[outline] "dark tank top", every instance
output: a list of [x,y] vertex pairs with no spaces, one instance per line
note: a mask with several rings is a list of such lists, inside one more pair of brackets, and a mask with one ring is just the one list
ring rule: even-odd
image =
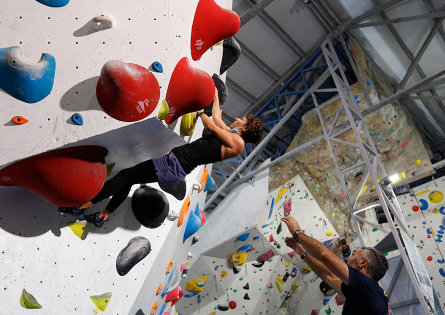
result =
[[193,142],[174,148],[172,151],[179,161],[182,167],[187,174],[191,172],[196,166],[206,164],[217,162],[222,160],[221,155],[221,150],[222,144],[220,140],[212,133],[205,135],[201,138]]

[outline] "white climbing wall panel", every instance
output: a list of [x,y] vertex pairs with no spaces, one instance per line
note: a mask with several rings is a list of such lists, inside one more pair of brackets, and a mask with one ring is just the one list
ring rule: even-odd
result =
[[[68,145],[99,144],[108,148],[110,152],[106,163],[116,163],[113,173],[138,162],[168,152],[172,147],[200,137],[202,126],[199,122],[192,137],[179,138],[179,123],[171,130],[156,119],[160,103],[146,121],[132,123],[119,122],[108,115],[100,108],[96,98],[96,85],[102,67],[109,59],[138,64],[147,68],[156,60],[162,63],[165,72],[155,74],[160,86],[161,100],[165,97],[170,77],[177,62],[183,57],[189,57],[192,66],[211,74],[218,73],[222,56],[222,46],[217,46],[205,53],[199,61],[193,62],[190,56],[190,33],[197,1],[167,0],[163,1],[73,0],[63,7],[57,8],[46,6],[34,0],[24,1],[3,1],[0,16],[0,48],[18,46],[22,48],[26,59],[32,64],[38,62],[42,53],[49,53],[55,57],[56,67],[54,86],[50,95],[37,103],[29,104],[16,99],[0,89],[0,132],[2,139],[0,154],[0,167],[29,156]],[[19,301],[23,287],[43,306],[42,314],[92,314],[95,307],[89,296],[109,292],[113,294],[104,314],[149,314],[153,303],[157,301],[159,314],[163,304],[163,299],[155,294],[159,283],[166,283],[165,269],[171,259],[178,266],[185,262],[192,238],[183,243],[183,236],[187,218],[179,229],[176,222],[165,221],[158,229],[147,229],[139,224],[132,213],[128,197],[103,228],[97,229],[88,226],[86,236],[79,240],[67,225],[74,217],[60,215],[55,207],[22,188],[0,187],[0,280],[0,314],[26,314],[32,312],[21,307]],[[144,236],[151,242],[152,252],[124,277],[118,275],[115,267],[117,255],[134,236]],[[198,203],[203,206],[206,193],[192,190],[192,184],[200,179],[203,172],[203,166],[187,176],[187,194],[191,197],[190,210],[194,210]],[[114,23],[111,29],[93,31],[92,19],[101,13],[112,17]],[[172,210],[179,212],[183,203],[166,193]],[[13,125],[10,119],[15,116],[22,116],[29,120],[26,125]],[[83,116],[84,126],[73,125],[71,117],[76,112]],[[232,0],[217,0],[218,5],[231,9]],[[92,207],[91,212],[101,211],[104,203]]]
[[[291,297],[295,292],[299,292],[300,296],[305,299],[304,308],[313,307],[318,309],[323,300],[315,299],[316,294],[307,295],[308,285],[317,281],[318,277],[312,273],[307,274],[304,270],[305,264],[292,250],[285,245],[284,240],[290,234],[285,224],[281,224],[280,218],[285,216],[285,211],[296,217],[307,234],[329,245],[333,239],[338,237],[337,233],[317,204],[298,175],[288,182],[270,193],[263,207],[258,213],[253,225],[245,228],[243,232],[235,234],[229,239],[202,253],[200,257],[192,263],[187,277],[181,283],[181,288],[185,289],[187,282],[208,275],[203,291],[199,292],[188,290],[184,290],[185,296],[178,303],[176,309],[182,314],[210,314],[215,311],[219,313],[221,307],[229,307],[226,314],[274,314],[280,311],[283,302]],[[243,253],[247,256],[240,260],[239,266],[233,267],[229,261],[233,255]],[[212,232],[204,229],[199,232],[200,238],[205,239]],[[231,204],[224,204],[228,211]],[[307,303],[306,299],[312,299],[312,303]],[[285,207],[285,202],[292,205]],[[247,282],[249,289],[244,289]],[[225,211],[223,208],[215,211]],[[252,191],[254,197],[257,192]],[[252,210],[246,209],[247,213]]]

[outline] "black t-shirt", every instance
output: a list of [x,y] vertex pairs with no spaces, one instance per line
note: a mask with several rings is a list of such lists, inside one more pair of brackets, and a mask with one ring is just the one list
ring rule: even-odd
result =
[[356,314],[365,315],[389,315],[389,310],[388,299],[384,293],[383,289],[379,286],[378,282],[372,279],[351,267],[348,265],[349,273],[349,286],[342,282],[341,289],[346,299],[342,313],[344,315],[358,315]]

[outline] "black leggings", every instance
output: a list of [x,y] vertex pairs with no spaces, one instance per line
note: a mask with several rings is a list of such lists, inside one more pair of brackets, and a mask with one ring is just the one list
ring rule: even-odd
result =
[[158,181],[152,160],[147,160],[130,168],[124,169],[119,172],[111,179],[106,182],[99,193],[91,202],[95,204],[111,196],[113,196],[106,207],[108,211],[112,212],[125,201],[131,189],[132,185],[139,184],[149,183]]

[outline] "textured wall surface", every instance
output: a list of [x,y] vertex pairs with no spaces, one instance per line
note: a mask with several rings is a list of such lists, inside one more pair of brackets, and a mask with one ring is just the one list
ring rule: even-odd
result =
[[[190,57],[190,35],[193,18],[198,1],[150,1],[134,0],[125,2],[114,0],[86,1],[71,1],[65,6],[58,8],[46,6],[37,1],[32,1],[5,2],[0,13],[0,48],[19,46],[23,49],[25,59],[31,65],[38,62],[42,53],[48,53],[54,56],[56,63],[54,86],[50,94],[40,101],[32,104],[20,101],[4,91],[0,92],[1,136],[0,165],[5,165],[29,156],[68,145],[99,144],[110,150],[105,162],[116,164],[112,173],[141,161],[167,153],[172,147],[200,137],[202,124],[197,125],[193,136],[183,138],[179,136],[179,123],[169,128],[156,119],[161,101],[148,119],[140,122],[128,123],[115,120],[102,110],[96,98],[96,85],[103,65],[111,59],[140,65],[147,68],[156,60],[162,63],[164,72],[154,74],[160,85],[161,100],[165,97],[169,81],[176,63],[184,56]],[[156,314],[160,313],[165,297],[156,296],[156,286],[167,281],[165,272],[170,259],[178,266],[185,261],[190,247],[191,239],[183,243],[185,224],[180,227],[174,222],[166,221],[157,229],[144,228],[135,218],[131,210],[130,196],[101,229],[88,226],[86,235],[80,240],[66,224],[75,221],[74,217],[59,214],[57,208],[22,188],[0,186],[0,277],[2,284],[0,295],[0,314],[21,314],[33,312],[20,307],[20,295],[24,287],[43,307],[42,314],[92,314],[95,306],[89,297],[109,292],[113,294],[106,310],[109,314],[149,314],[155,300],[159,306]],[[144,236],[151,242],[152,252],[122,278],[116,271],[116,257],[132,237]],[[212,74],[219,71],[223,46],[217,46],[205,53],[199,61],[191,62],[193,66]],[[190,209],[204,205],[205,193],[192,190],[192,184],[200,181],[203,167],[194,170],[187,178],[187,193],[191,198]],[[95,30],[91,19],[100,14],[110,15],[115,22],[111,29]],[[183,203],[166,193],[172,210],[179,212]],[[20,114],[30,121],[23,125],[12,125],[11,118]],[[83,116],[83,127],[73,124],[70,117],[77,112]],[[231,8],[232,0],[217,1],[222,7]],[[89,212],[103,210],[104,202],[94,206]]]
[[[433,172],[427,150],[424,145],[418,131],[404,108],[398,102],[386,106],[375,112],[365,116],[365,122],[375,143],[388,176],[396,173],[406,177],[408,182],[428,175]],[[297,174],[301,176],[317,202],[334,226],[342,229],[347,228],[349,220],[349,212],[332,158],[326,142],[323,140],[296,154],[289,159],[271,168],[270,173],[269,190],[275,189]],[[377,103],[388,95],[389,88],[373,69],[369,68],[365,58],[359,50],[354,48],[353,52],[361,75],[373,104]],[[323,131],[315,109],[305,114],[302,118],[302,124],[288,149],[288,151],[319,136]],[[341,169],[345,169],[358,162],[362,158],[359,150],[341,143],[333,142],[334,150]],[[356,170],[345,175],[345,179],[350,195],[354,196],[358,189],[366,169]],[[338,100],[322,109],[322,114],[328,129],[330,129],[341,104]],[[365,110],[369,108],[359,84],[355,83],[351,87],[360,110]],[[372,184],[368,182],[357,204],[365,204],[374,199],[375,194],[372,189]],[[339,139],[355,143],[355,137],[352,130],[342,135]],[[338,121],[337,125],[347,120],[343,112]]]

